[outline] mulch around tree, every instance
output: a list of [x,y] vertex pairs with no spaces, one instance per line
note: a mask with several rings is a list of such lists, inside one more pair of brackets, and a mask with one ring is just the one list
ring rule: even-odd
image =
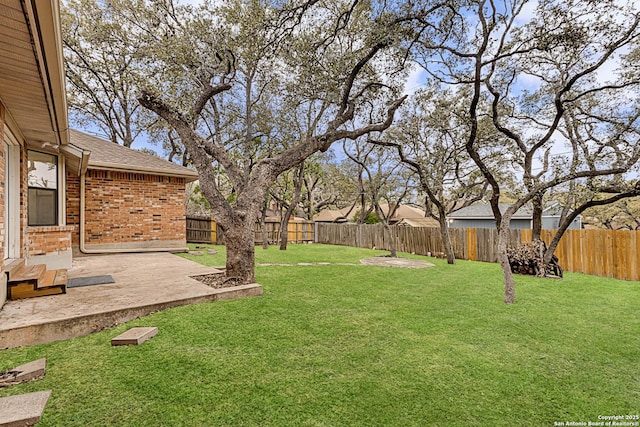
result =
[[190,276],[190,277],[203,283],[215,289],[219,289],[232,287],[237,286],[244,284],[240,278],[234,277],[227,277],[225,272],[221,272],[219,273],[206,274],[204,275]]

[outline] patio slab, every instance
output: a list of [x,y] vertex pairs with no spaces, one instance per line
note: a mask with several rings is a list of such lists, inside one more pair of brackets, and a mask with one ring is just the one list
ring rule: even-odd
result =
[[116,283],[67,289],[67,294],[8,301],[0,311],[0,349],[51,342],[89,334],[158,311],[178,306],[219,300],[262,295],[262,286],[251,284],[222,289],[214,289],[188,276],[216,273],[220,271],[168,253],[137,253],[133,254],[101,255],[74,258],[73,267],[69,272],[69,278],[102,275],[112,275]]
[[45,408],[51,394],[51,390],[43,391],[25,394],[6,397],[0,399],[0,427],[22,427],[35,425],[39,420]]

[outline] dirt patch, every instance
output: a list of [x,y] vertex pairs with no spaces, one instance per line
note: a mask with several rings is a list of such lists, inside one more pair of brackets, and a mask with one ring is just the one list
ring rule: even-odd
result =
[[364,265],[380,266],[402,268],[423,268],[434,267],[435,265],[431,263],[424,261],[420,260],[403,258],[397,257],[395,258],[387,256],[378,256],[364,259],[360,261]]
[[237,286],[244,284],[240,278],[234,277],[227,277],[225,271],[220,273],[215,273],[202,275],[190,276],[190,277],[203,283],[215,289],[227,288]]

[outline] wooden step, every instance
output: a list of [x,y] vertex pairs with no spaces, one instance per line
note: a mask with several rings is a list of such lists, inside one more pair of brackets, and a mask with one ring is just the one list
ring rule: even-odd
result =
[[14,273],[13,273],[9,279],[9,283],[14,282],[35,281],[40,280],[46,271],[46,266],[43,264],[38,264],[36,265],[25,265],[20,268]]
[[14,277],[17,272],[23,267],[25,263],[25,259],[24,258],[20,258],[18,259],[14,259],[10,261],[7,262],[4,267],[4,270],[7,275],[7,279],[10,280]]
[[37,279],[29,279],[37,273],[35,271],[28,275],[26,280],[9,282],[7,289],[7,297],[11,300],[43,296],[57,295],[66,293],[67,279],[67,269],[53,270],[47,270],[45,269]]
[[59,270],[55,270],[57,274],[54,280],[54,286],[64,286],[65,290],[64,294],[65,292],[66,294],[66,287],[68,283],[68,277],[67,270],[65,269],[57,269]]
[[34,283],[26,282],[22,282],[18,284],[9,286],[7,290],[7,296],[9,300],[13,300],[43,296],[57,295],[66,293],[66,289],[61,286],[51,286],[38,289],[36,288]]
[[45,272],[41,279],[37,281],[36,286],[37,289],[41,289],[58,286],[62,286],[66,288],[68,280],[67,279],[67,269],[60,269],[58,270],[49,270]]
[[36,289],[42,289],[52,287],[54,284],[57,272],[56,270],[49,270],[45,271],[41,278],[36,282]]

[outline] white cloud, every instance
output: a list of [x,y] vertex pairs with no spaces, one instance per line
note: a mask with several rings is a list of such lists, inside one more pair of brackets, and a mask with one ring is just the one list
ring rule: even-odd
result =
[[427,79],[427,74],[425,70],[416,64],[414,64],[405,83],[404,88],[404,93],[410,95],[414,94],[419,88],[424,87]]
[[536,13],[536,9],[538,5],[538,1],[534,0],[526,3],[523,7],[521,12],[516,19],[516,22],[519,26],[530,22]]

